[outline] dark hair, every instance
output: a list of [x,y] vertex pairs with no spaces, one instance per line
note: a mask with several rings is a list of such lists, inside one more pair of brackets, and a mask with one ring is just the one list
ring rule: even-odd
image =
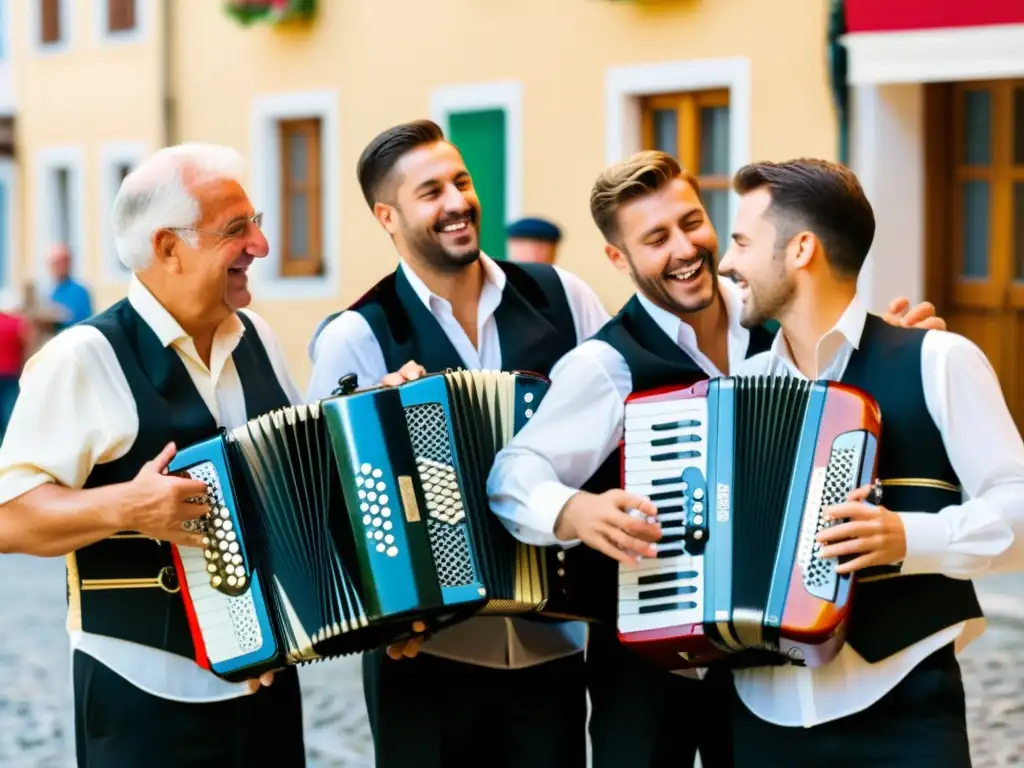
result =
[[384,188],[397,162],[406,154],[419,147],[445,140],[443,131],[434,121],[423,119],[394,126],[377,135],[365,148],[359,158],[357,165],[357,174],[364,197],[371,208],[380,200]]
[[733,184],[736,193],[743,195],[760,188],[767,188],[772,198],[767,213],[775,218],[780,240],[786,242],[802,229],[810,230],[821,242],[830,265],[836,273],[846,276],[857,277],[874,239],[875,220],[872,208],[855,174],[844,165],[820,159],[800,158],[781,163],[763,162],[750,164],[737,171]]
[[700,191],[696,178],[683,170],[677,160],[665,152],[649,150],[637,153],[605,169],[593,185],[590,198],[590,208],[593,219],[607,242],[614,244],[620,236],[616,214],[619,208],[628,202],[654,193],[676,178],[682,178],[693,187],[699,197]]

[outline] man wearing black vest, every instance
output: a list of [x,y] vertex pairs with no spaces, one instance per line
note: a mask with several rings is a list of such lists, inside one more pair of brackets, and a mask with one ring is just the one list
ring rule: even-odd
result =
[[[547,374],[558,359],[609,319],[595,293],[576,277],[554,266],[495,262],[479,251],[480,206],[472,181],[458,150],[445,140],[439,127],[430,121],[418,121],[386,130],[369,143],[358,162],[358,175],[366,201],[398,251],[401,264],[348,309],[323,322],[311,345],[314,368],[308,398],[329,396],[343,376],[355,373],[359,387],[389,384],[448,368],[526,370]],[[586,760],[586,701],[583,653],[586,627],[572,622],[544,624],[525,620],[483,616],[448,629],[427,640],[417,655],[417,643],[364,655],[364,690],[375,742],[376,764],[384,768],[437,768],[462,762],[499,768],[583,768]]]
[[741,197],[731,246],[721,267],[739,283],[743,303],[742,322],[751,327],[770,317],[780,321],[781,330],[770,350],[743,363],[738,372],[841,381],[864,389],[877,400],[883,417],[878,473],[884,491],[881,506],[865,504],[867,489],[856,490],[849,501],[830,510],[837,523],[819,536],[822,557],[849,556],[838,572],[863,572],[864,581],[856,585],[846,646],[823,668],[772,667],[735,670],[734,724],[737,766],[829,765],[958,768],[970,766],[963,685],[955,653],[984,630],[982,613],[970,578],[1024,569],[1024,448],[993,370],[982,351],[965,337],[942,331],[896,328],[867,313],[856,294],[856,280],[874,238],[875,216],[854,174],[840,164],[803,159],[782,163],[758,163],[739,170],[733,184]]
[[67,557],[68,632],[71,636],[77,765],[102,768],[242,766],[261,764],[268,748],[287,766],[305,765],[300,692],[294,669],[245,684],[226,683],[195,663],[193,645],[168,543],[198,547],[197,537],[183,526],[206,510],[190,500],[206,494],[205,484],[165,474],[176,450],[276,408],[300,401],[279,342],[265,322],[249,310],[248,266],[269,251],[259,219],[239,181],[245,164],[235,150],[207,145],[185,145],[159,150],[124,179],[111,215],[119,258],[133,272],[125,299],[49,341],[26,365],[17,402],[0,453],[0,551]]
[[[622,310],[593,337],[568,354],[552,372],[552,384],[531,421],[499,455],[488,481],[492,507],[518,539],[538,545],[572,546],[580,542],[607,556],[593,566],[600,575],[593,587],[615,600],[618,562],[635,564],[637,555],[653,555],[652,542],[661,536],[658,527],[630,516],[631,508],[653,515],[651,502],[621,491],[619,446],[625,398],[632,392],[728,374],[750,356],[770,348],[772,335],[762,327],[741,325],[741,294],[732,282],[717,279],[717,236],[701,202],[697,181],[682,170],[675,159],[663,152],[641,152],[603,171],[590,195],[592,216],[606,240],[606,253],[614,265],[632,279],[638,290]],[[721,719],[728,702],[728,675],[715,670],[703,681],[667,673],[620,645],[613,626],[591,625],[588,652],[588,683],[592,706],[590,730],[594,768],[691,766],[699,748],[704,768],[730,766],[731,741]],[[913,308],[901,321],[937,323],[928,304]]]

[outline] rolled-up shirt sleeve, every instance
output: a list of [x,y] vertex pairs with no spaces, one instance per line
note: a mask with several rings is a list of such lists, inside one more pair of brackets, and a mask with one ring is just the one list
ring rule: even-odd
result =
[[138,420],[135,403],[110,345],[98,330],[89,326],[76,326],[63,331],[27,362],[20,381],[20,391],[0,448],[0,503],[6,503],[50,481],[74,489],[81,489],[95,465],[114,460],[128,452],[137,434]]
[[552,369],[550,387],[530,420],[498,455],[488,478],[488,491],[492,510],[514,536],[525,543],[541,546],[556,545],[570,546],[579,542],[560,541],[554,534],[555,523],[564,505],[594,473],[617,447],[621,434],[625,399],[631,388],[630,373],[621,356],[605,343],[591,340],[570,352]]

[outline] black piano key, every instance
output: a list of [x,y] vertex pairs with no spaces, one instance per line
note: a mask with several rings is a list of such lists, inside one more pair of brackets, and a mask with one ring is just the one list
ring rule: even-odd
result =
[[654,599],[671,596],[692,594],[697,591],[696,586],[678,586],[674,587],[669,587],[657,588],[643,591],[639,593],[639,599],[642,600]]
[[653,439],[650,443],[653,446],[660,446],[692,442],[701,442],[700,436],[693,434],[687,434],[670,437]]
[[652,461],[662,461],[685,458],[696,458],[701,456],[701,451],[692,450],[691,451],[673,452],[672,453],[656,454],[650,457]]
[[669,603],[654,605],[641,605],[639,608],[639,614],[645,614],[677,610],[691,609],[696,608],[696,603],[692,601],[685,601],[683,602]]
[[656,486],[675,484],[679,484],[682,482],[681,475],[670,476],[663,478],[659,478],[651,480],[651,485]]
[[687,420],[685,421],[678,421],[653,424],[651,427],[652,431],[662,431],[687,427],[696,427],[700,426],[701,422],[694,420]]
[[685,571],[666,573],[651,574],[638,577],[638,585],[658,584],[681,579],[688,579],[697,578],[697,571]]
[[682,547],[673,547],[664,549],[659,548],[656,554],[656,558],[659,559],[679,556],[684,553]]
[[[670,534],[668,535],[663,535],[661,539],[658,542],[659,545],[665,545],[678,543],[685,540],[685,534]],[[668,526],[662,526],[663,530]]]

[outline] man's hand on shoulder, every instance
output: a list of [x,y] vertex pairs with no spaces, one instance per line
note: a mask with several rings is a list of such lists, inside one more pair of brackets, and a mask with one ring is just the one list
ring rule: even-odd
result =
[[597,495],[582,490],[572,496],[560,512],[554,527],[555,536],[562,541],[580,540],[585,544],[626,565],[636,565],[638,556],[655,557],[657,552],[653,544],[663,536],[660,526],[653,521],[657,513],[656,507],[650,500],[619,489],[613,489]]
[[882,315],[883,319],[891,325],[905,327],[914,327],[929,330],[947,330],[947,325],[945,320],[937,315],[935,306],[930,302],[924,301],[911,308],[909,300],[905,297],[898,297],[891,302],[886,313]]
[[405,382],[414,380],[426,375],[427,373],[424,367],[415,361],[411,360],[406,363],[396,372],[387,374],[381,379],[380,384],[384,386],[397,386]]

